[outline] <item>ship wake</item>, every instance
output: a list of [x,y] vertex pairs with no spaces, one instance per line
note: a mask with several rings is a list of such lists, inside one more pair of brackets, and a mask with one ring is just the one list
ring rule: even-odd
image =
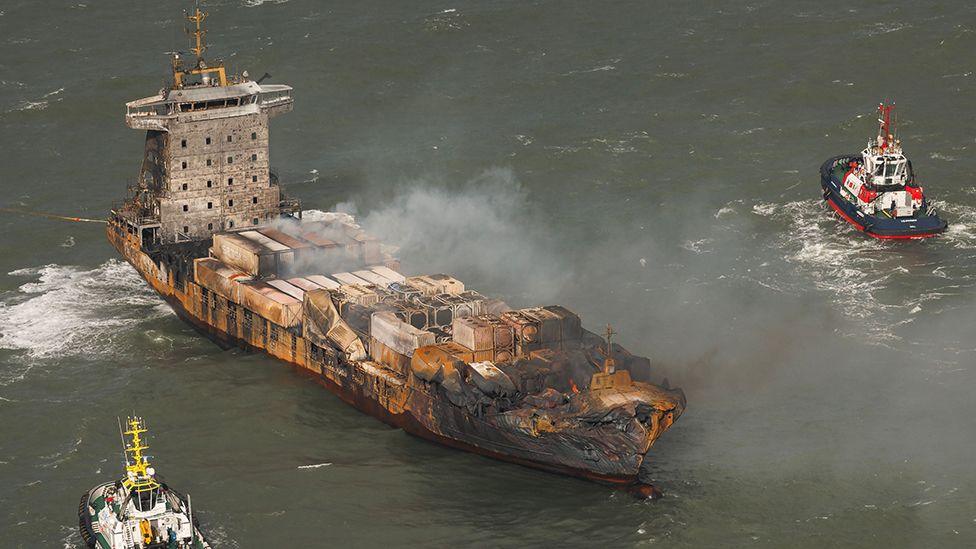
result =
[[[122,337],[144,327],[150,321],[173,313],[145,284],[135,271],[125,263],[114,259],[92,269],[52,264],[13,271],[8,275],[31,279],[16,290],[0,295],[0,349],[14,350],[28,362],[68,356],[118,354],[118,344]],[[19,375],[14,372],[3,372],[0,384],[7,384]]]

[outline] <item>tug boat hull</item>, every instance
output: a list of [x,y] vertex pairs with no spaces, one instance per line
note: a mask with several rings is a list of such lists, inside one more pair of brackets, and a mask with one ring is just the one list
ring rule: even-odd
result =
[[861,159],[859,154],[848,154],[830,158],[821,167],[821,183],[824,200],[838,215],[857,230],[877,239],[919,239],[937,236],[946,230],[948,224],[936,215],[917,215],[907,218],[892,218],[865,213],[841,194],[842,182],[838,175],[837,166]]

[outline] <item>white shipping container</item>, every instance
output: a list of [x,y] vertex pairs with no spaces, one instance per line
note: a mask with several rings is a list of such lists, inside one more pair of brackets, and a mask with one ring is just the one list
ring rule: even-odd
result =
[[299,277],[288,279],[288,282],[306,291],[311,291],[321,289],[324,287],[305,278]]
[[459,318],[455,317],[453,323],[452,328],[454,341],[473,351],[488,351],[494,349],[494,329],[492,325],[482,319],[474,317],[467,317]]
[[305,291],[302,289],[284,280],[278,279],[272,279],[266,281],[269,285],[294,298],[299,300],[303,300]]
[[368,286],[372,283],[347,272],[342,272],[340,273],[334,273],[330,276],[344,285],[347,284],[364,286]]
[[367,270],[359,270],[352,273],[355,276],[367,282],[386,289],[392,281],[374,272]]
[[370,336],[395,351],[406,356],[412,356],[416,348],[435,344],[435,337],[433,333],[424,330],[420,330],[400,320],[391,312],[384,311],[373,313],[370,318]]
[[340,288],[341,284],[329,278],[322,275],[310,275],[305,278],[327,289],[332,290],[337,290]]
[[403,283],[406,279],[403,275],[385,266],[372,266],[368,268],[377,274],[395,282]]
[[276,264],[274,256],[271,250],[235,233],[219,233],[214,235],[211,250],[212,255],[224,263],[237,268],[253,276],[266,276],[274,273]]

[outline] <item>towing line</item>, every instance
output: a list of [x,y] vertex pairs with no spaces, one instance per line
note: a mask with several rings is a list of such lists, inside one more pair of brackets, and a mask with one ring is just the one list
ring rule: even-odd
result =
[[100,219],[93,219],[59,215],[42,212],[35,212],[11,208],[0,208],[0,212],[12,213],[42,217],[59,220],[77,222],[101,223],[106,224],[108,220]]

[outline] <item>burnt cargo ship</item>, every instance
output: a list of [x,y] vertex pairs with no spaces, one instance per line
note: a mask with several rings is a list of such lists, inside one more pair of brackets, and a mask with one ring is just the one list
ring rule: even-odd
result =
[[171,84],[156,95],[127,103],[125,118],[128,127],[147,132],[140,176],[125,200],[110,213],[107,239],[180,317],[226,348],[236,346],[265,353],[305,371],[350,405],[389,424],[428,440],[510,462],[607,483],[639,486],[639,469],[651,446],[683,412],[686,398],[681,390],[653,384],[650,362],[612,343],[609,326],[605,339],[583,328],[579,316],[559,305],[513,309],[466,287],[463,282],[445,274],[402,275],[393,249],[366,233],[348,214],[303,215],[299,201],[284,197],[269,163],[269,119],[293,109],[292,88],[228,75],[223,64],[204,61],[201,24],[206,15],[197,10],[187,18],[196,26],[193,64],[187,66],[179,55],[173,56]]

